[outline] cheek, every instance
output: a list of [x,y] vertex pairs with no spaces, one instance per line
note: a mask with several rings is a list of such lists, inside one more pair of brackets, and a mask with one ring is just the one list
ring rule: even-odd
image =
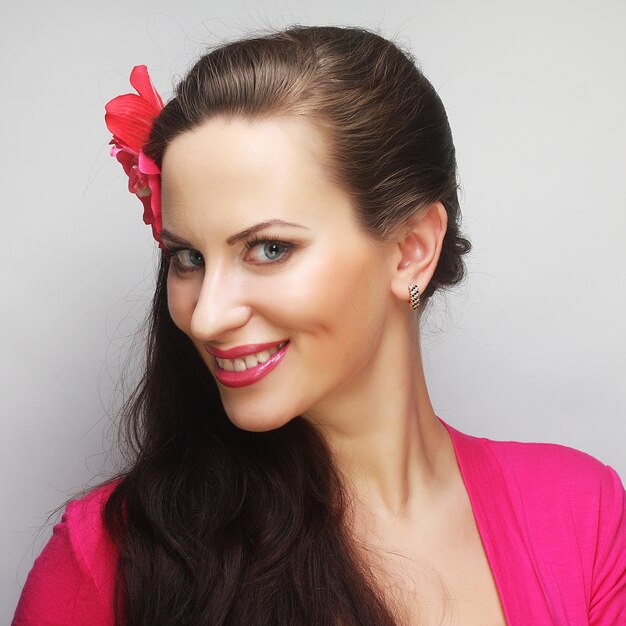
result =
[[329,339],[335,347],[335,358],[342,363],[349,362],[351,368],[369,358],[383,330],[385,314],[387,308],[383,277],[378,274],[378,268],[369,266],[367,258],[363,262],[343,263],[343,271],[336,271],[324,281],[323,297],[319,299],[319,310],[324,312],[330,326]]
[[189,280],[183,281],[175,279],[171,280],[168,275],[167,288],[168,310],[173,321],[178,328],[190,336],[191,322],[197,301],[198,295],[198,291],[194,281]]
[[202,347],[202,345],[195,340],[191,333],[191,321],[197,303],[198,295],[201,283],[193,280],[168,280],[167,285],[168,311],[173,322],[181,331],[187,335],[194,345],[198,352],[210,371],[213,371],[212,359]]
[[[310,347],[325,352],[331,349],[336,358],[346,356],[354,352],[355,344],[365,343],[371,334],[378,332],[386,306],[387,291],[382,262],[372,250],[359,245],[348,246],[344,241],[320,250],[313,254],[292,273],[273,293],[273,307],[268,316],[304,339],[308,336],[317,339]],[[325,368],[331,364],[323,358]],[[266,292],[265,298],[269,309]]]

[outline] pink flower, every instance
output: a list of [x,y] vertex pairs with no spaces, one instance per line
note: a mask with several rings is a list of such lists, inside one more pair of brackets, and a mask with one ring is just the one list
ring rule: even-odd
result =
[[148,140],[153,122],[163,108],[163,101],[152,84],[145,65],[134,66],[130,76],[130,83],[137,92],[118,96],[105,105],[105,122],[108,129],[113,134],[111,156],[117,157],[129,179],[128,189],[142,201],[144,208],[143,220],[145,224],[151,225],[154,238],[163,246],[160,238],[161,224],[161,206],[160,171],[155,162],[142,152],[142,148]]

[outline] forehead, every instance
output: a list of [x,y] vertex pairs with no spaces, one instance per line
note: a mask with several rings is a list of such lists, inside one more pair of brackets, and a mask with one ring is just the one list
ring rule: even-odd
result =
[[244,221],[276,218],[289,220],[319,217],[323,219],[325,213],[340,210],[340,205],[352,209],[351,199],[330,179],[326,165],[327,147],[319,131],[306,119],[293,117],[254,119],[220,117],[208,119],[201,125],[176,137],[167,148],[162,165],[163,225],[166,229],[205,228],[207,224],[239,227]]

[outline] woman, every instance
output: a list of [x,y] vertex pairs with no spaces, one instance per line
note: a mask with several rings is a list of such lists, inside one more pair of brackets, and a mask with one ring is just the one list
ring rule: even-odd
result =
[[378,35],[356,28],[294,27],[278,34],[226,44],[198,60],[164,109],[142,66],[131,77],[139,93],[109,102],[107,122],[114,135],[114,153],[129,176],[129,188],[143,200],[145,218],[163,251],[151,319],[145,377],[127,406],[127,436],[137,455],[127,472],[71,504],[29,576],[16,613],[14,624],[385,624],[626,624],[626,524],[623,487],[615,471],[581,452],[555,445],[489,441],[464,435],[438,418],[429,400],[420,353],[419,318],[433,292],[460,281],[469,242],[460,235],[454,148],[446,114],[436,93],[405,52]]

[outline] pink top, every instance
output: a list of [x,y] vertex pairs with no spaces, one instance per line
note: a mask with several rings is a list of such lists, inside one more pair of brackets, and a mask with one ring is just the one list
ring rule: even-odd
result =
[[[444,423],[452,438],[457,459],[509,626],[548,625],[571,626],[626,626],[626,499],[623,485],[615,471],[589,455],[567,447],[551,444],[493,441],[464,434]],[[113,487],[109,484],[68,505],[60,523],[54,526],[52,537],[34,564],[25,584],[13,621],[13,626],[96,626],[113,624],[112,603],[117,552],[104,531],[100,518],[100,508]]]

